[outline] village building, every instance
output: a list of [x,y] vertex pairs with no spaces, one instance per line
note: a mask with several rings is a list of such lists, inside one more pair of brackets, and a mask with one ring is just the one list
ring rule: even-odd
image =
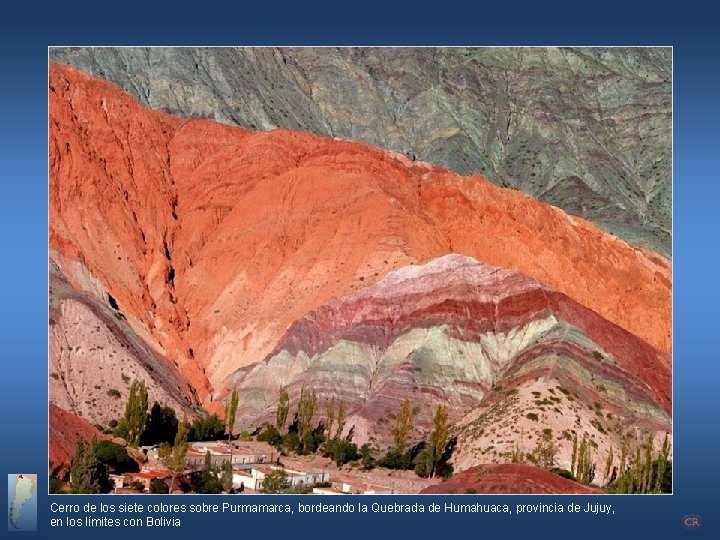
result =
[[254,479],[254,485],[251,489],[259,490],[262,486],[262,482],[267,475],[278,469],[284,470],[287,475],[287,481],[291,487],[304,486],[302,485],[312,486],[318,484],[330,483],[330,472],[305,472],[274,466],[262,466],[251,469],[250,474],[251,478]]
[[145,492],[150,492],[152,481],[157,479],[165,481],[171,478],[173,473],[168,469],[151,469],[143,467],[140,472],[134,473],[125,473],[122,486],[116,486],[117,489],[139,484],[142,485]]
[[192,470],[199,470],[205,466],[206,455],[210,452],[210,461],[213,466],[222,467],[223,463],[231,462],[234,468],[250,469],[252,465],[274,463],[278,456],[277,450],[267,443],[256,441],[234,441],[230,443],[226,441],[209,441],[205,442],[194,442],[190,444],[186,456],[186,466]]

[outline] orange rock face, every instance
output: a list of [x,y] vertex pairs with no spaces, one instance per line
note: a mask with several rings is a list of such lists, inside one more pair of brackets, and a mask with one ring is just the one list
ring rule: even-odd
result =
[[[199,120],[181,120],[141,107],[115,87],[58,64],[50,67],[50,245],[65,261],[77,259],[101,282],[136,331],[178,364],[207,406],[222,394],[227,376],[238,368],[259,361],[271,351],[290,324],[317,307],[375,281],[393,269],[453,252],[524,273],[563,293],[667,353],[670,349],[671,278],[669,262],[661,256],[629,246],[585,221],[515,192],[494,186],[482,177],[464,177],[361,144],[282,130],[256,133]],[[62,271],[76,284],[82,281],[67,263]]]

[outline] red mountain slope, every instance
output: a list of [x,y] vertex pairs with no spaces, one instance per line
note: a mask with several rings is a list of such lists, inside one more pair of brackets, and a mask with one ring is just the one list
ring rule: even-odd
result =
[[50,251],[73,286],[87,290],[86,272],[102,284],[98,296],[110,295],[133,329],[159,353],[173,359],[207,405],[222,394],[229,373],[266,358],[292,323],[316,308],[378,280],[392,269],[456,252],[489,264],[521,272],[564,294],[666,353],[670,348],[670,266],[666,258],[629,246],[586,222],[513,191],[498,188],[481,177],[464,177],[364,145],[281,130],[256,134],[206,121],[186,121],[145,109],[110,84],[93,79],[67,67],[50,66]]

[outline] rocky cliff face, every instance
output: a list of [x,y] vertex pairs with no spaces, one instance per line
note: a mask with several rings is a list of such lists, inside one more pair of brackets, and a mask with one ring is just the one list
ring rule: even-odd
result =
[[[50,280],[49,381],[51,402],[95,425],[107,427],[109,422],[122,417],[132,381],[141,380],[146,384],[150,404],[156,402],[174,408],[180,417],[194,418],[200,410],[195,390],[180,373],[173,362],[156,351],[131,328],[123,314],[92,294],[72,286],[61,272],[55,262],[50,260]],[[101,297],[109,298],[98,283],[93,281],[79,263],[73,264],[77,276],[82,272],[86,277],[85,286],[93,284]],[[63,260],[61,255],[57,254],[58,260]]]
[[[293,400],[302,384],[315,388],[322,397],[341,396],[351,408],[357,436],[385,441],[399,400],[408,398],[420,409],[419,428],[426,427],[435,404],[449,402],[462,446],[456,462],[466,468],[482,459],[503,460],[521,431],[531,441],[537,431],[526,415],[533,410],[559,435],[590,424],[601,450],[616,444],[623,422],[646,432],[661,433],[670,430],[670,263],[664,257],[630,245],[587,222],[514,191],[495,186],[481,176],[467,177],[369,145],[285,130],[254,132],[205,120],[182,119],[142,107],[115,86],[64,66],[50,65],[50,103],[51,400],[96,421],[119,413],[105,384],[122,391],[126,376],[148,380],[158,400],[191,412],[196,402],[215,411],[233,387],[243,394],[238,422],[245,427],[271,416],[279,384],[290,384]],[[502,444],[490,455],[484,438],[496,421],[503,411]]]
[[669,255],[671,248],[671,50],[667,48],[439,48],[53,48],[49,57],[116,83],[143,104],[189,118],[201,117],[258,130],[269,130],[279,127],[362,141],[445,167],[462,174],[482,174],[499,185],[514,188],[589,220],[630,242]]

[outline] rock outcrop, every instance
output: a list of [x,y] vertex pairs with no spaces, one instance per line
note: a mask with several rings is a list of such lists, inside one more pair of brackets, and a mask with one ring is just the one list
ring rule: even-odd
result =
[[503,464],[501,465],[485,465],[477,466],[454,475],[447,481],[427,488],[420,493],[427,494],[555,494],[559,493],[570,494],[598,494],[602,492],[562,477],[540,468],[524,464]]
[[[79,290],[69,284],[52,259],[50,264],[49,359],[49,381],[51,402],[93,424],[107,427],[112,420],[117,420],[123,416],[130,386],[134,380],[143,381],[147,387],[150,406],[155,402],[173,407],[180,418],[184,415],[191,419],[198,415],[200,409],[195,391],[180,373],[174,363],[154,350],[132,330],[121,312],[95,296]],[[78,261],[73,264],[76,275],[85,275],[85,285],[93,288],[100,297],[109,298],[100,285],[92,279]]]
[[51,60],[70,64],[90,74],[113,81],[143,104],[189,118],[208,118],[253,129],[270,130],[279,127],[362,141],[448,168],[462,174],[482,174],[501,186],[512,187],[590,221],[634,244],[668,254],[671,249],[671,48],[150,48],[51,48]]

